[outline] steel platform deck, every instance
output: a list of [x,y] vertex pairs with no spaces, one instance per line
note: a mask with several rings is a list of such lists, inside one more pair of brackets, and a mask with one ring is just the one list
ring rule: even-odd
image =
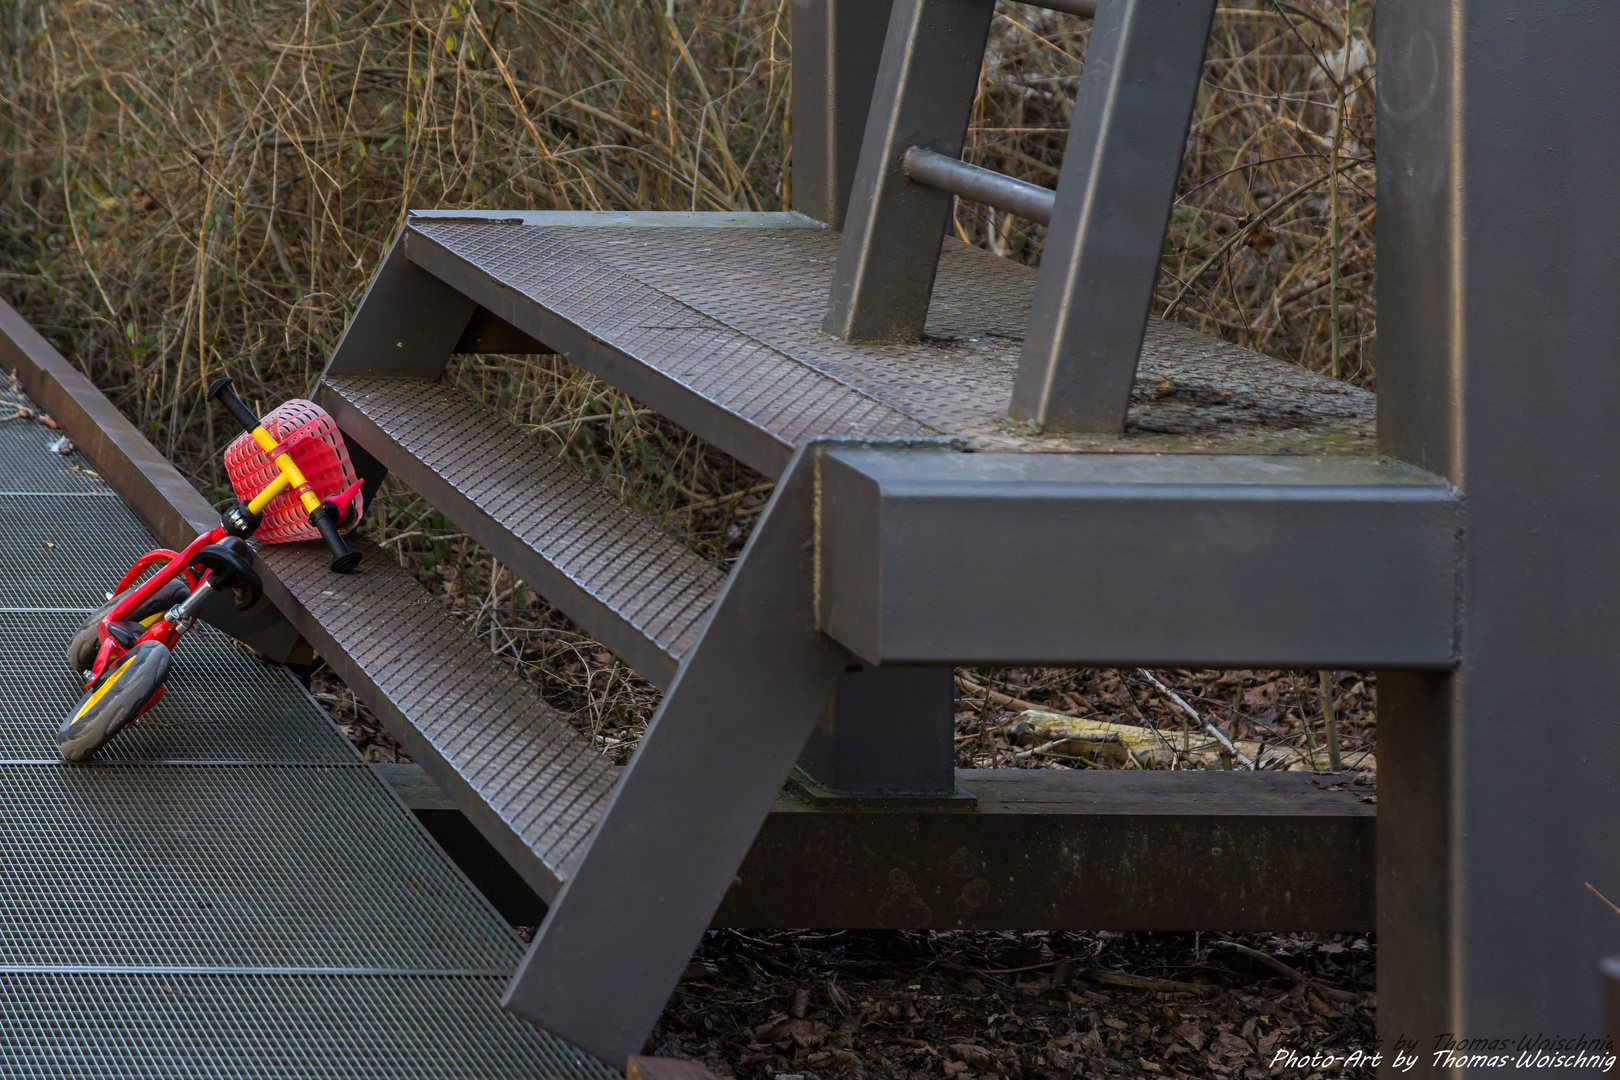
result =
[[612,1078],[616,1070],[501,1010],[499,996],[523,954],[521,942],[286,670],[270,667],[206,628],[182,645],[165,700],[91,765],[65,766],[54,751],[54,729],[81,693],[61,654],[62,644],[134,555],[154,545],[116,495],[79,458],[49,452],[54,435],[24,418],[0,427],[0,1077],[260,1076],[430,1078]]
[[1148,323],[1125,435],[1121,439],[1040,435],[1006,415],[1035,283],[1035,271],[951,240],[944,247],[924,338],[912,343],[854,344],[831,338],[820,328],[840,234],[794,214],[639,214],[413,212],[403,238],[406,257],[478,305],[769,475],[779,475],[794,448],[815,435],[884,438],[950,437],[980,451],[1266,453],[1374,452],[1375,399],[1368,392],[1156,318]]

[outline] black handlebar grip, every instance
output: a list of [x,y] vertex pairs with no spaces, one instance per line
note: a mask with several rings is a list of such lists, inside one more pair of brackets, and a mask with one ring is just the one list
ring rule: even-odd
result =
[[234,392],[232,379],[228,376],[224,376],[214,382],[209,388],[207,395],[208,400],[220,401],[242,427],[244,431],[251,432],[260,425],[260,421]]
[[336,525],[332,506],[328,503],[324,503],[310,515],[309,522],[319,530],[326,544],[334,556],[329,568],[338,573],[349,573],[357,569],[361,559],[360,555],[348,548]]

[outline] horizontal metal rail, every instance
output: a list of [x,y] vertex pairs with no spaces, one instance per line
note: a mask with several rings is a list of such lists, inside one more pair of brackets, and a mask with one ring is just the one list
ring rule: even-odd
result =
[[937,152],[912,146],[903,157],[903,169],[907,177],[918,183],[1003,210],[1045,225],[1050,223],[1056,192]]
[[1450,668],[1455,661],[1460,503],[1456,490],[1427,472],[1370,458],[1170,454],[1007,454],[841,449],[824,453],[819,468],[818,619],[821,629],[870,663],[1031,663],[1075,666],[1373,668]]
[[[817,808],[786,794],[777,801],[712,922],[716,927],[1155,930],[1366,930],[1373,926],[1376,809],[1354,790],[1330,791],[1304,773],[1231,771],[1021,770],[957,770],[966,805],[942,805],[902,799]],[[417,765],[382,766],[388,781],[486,893],[499,896],[518,922],[536,923],[545,913],[539,899],[516,882]],[[1205,851],[1195,860],[1156,858],[1163,851]]]
[[1027,0],[1034,6],[1040,7],[1085,18],[1095,17],[1097,9],[1097,0]]

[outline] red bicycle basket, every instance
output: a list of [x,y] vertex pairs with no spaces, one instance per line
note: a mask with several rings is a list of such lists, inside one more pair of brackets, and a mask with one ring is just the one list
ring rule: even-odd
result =
[[[290,399],[262,418],[262,426],[287,452],[308,481],[315,495],[324,500],[342,492],[356,481],[357,476],[336,423],[324,409],[308,399]],[[249,433],[243,433],[229,445],[223,458],[237,498],[249,502],[280,474],[276,465]],[[321,538],[319,533],[310,523],[297,493],[289,488],[269,503],[254,538],[271,544]],[[364,506],[357,494],[355,505],[357,522]]]

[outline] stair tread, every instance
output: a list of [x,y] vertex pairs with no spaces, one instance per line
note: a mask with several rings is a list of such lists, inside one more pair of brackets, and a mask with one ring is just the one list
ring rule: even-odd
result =
[[[820,328],[839,234],[817,228],[559,225],[559,215],[539,215],[532,221],[411,218],[406,243],[410,257],[536,337],[546,334],[546,318],[562,320],[713,407],[713,424],[741,426],[778,444],[774,460],[750,462],[777,473],[793,448],[812,435],[954,436],[981,450],[1288,453],[1335,449],[1374,452],[1375,399],[1369,392],[1162,320],[1150,317],[1124,439],[1037,435],[1005,418],[1034,286],[1035,271],[955,241],[945,244],[923,342],[855,345],[830,338]],[[652,382],[637,395],[663,412],[662,383]],[[590,368],[593,359],[569,353]]]
[[[723,584],[724,574],[622,502],[597,481],[485,405],[456,388],[416,379],[334,376],[323,385],[323,399],[346,431],[461,527],[500,556],[507,544],[505,563],[602,641],[657,681],[666,681],[698,634],[703,619]],[[636,651],[634,636],[657,652],[649,665],[646,650]],[[511,551],[512,540],[525,550]]]
[[256,549],[275,577],[310,617],[302,626],[327,662],[349,682],[368,681],[398,711],[417,737],[406,744],[415,753],[439,758],[436,764],[457,774],[538,860],[555,881],[562,881],[581,855],[586,836],[606,805],[616,772],[594,746],[460,620],[453,616],[386,552],[365,541],[352,544],[363,556],[360,572],[348,576],[331,573],[325,548],[312,544],[261,545]]

